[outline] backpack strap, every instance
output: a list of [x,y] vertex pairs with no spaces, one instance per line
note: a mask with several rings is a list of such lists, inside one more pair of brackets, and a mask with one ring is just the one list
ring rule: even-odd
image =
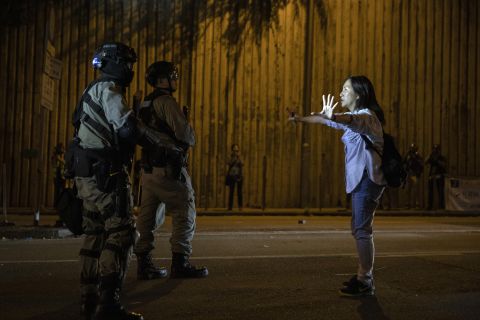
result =
[[[367,146],[366,149],[373,149],[380,157],[381,159],[383,156],[383,154],[378,151],[378,150],[373,144],[365,135],[361,134],[360,135],[365,142]],[[383,129],[382,132],[384,135]]]

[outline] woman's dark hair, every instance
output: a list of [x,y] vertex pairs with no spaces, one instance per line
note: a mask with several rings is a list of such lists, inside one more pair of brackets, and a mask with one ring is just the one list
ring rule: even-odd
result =
[[351,76],[348,78],[350,81],[353,89],[355,93],[359,95],[356,105],[358,109],[363,109],[367,108],[375,112],[376,116],[382,124],[385,124],[385,118],[384,113],[377,101],[373,85],[367,77],[363,76]]

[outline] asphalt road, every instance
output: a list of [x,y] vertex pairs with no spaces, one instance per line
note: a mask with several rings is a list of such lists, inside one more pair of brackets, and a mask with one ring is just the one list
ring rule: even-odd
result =
[[[409,217],[378,217],[375,223],[376,265],[375,270],[377,292],[375,297],[353,299],[341,297],[338,293],[339,285],[357,270],[354,243],[349,232],[349,220],[345,217],[199,217],[192,261],[196,264],[209,266],[210,275],[207,279],[139,281],[135,280],[136,262],[132,262],[125,286],[123,300],[130,309],[143,313],[146,319],[410,319],[478,319],[480,312],[480,218],[470,217],[419,218]],[[79,319],[78,254],[81,237],[57,240],[0,240],[0,319]],[[168,234],[170,221],[159,230],[154,255],[158,264],[167,265],[169,256]]]

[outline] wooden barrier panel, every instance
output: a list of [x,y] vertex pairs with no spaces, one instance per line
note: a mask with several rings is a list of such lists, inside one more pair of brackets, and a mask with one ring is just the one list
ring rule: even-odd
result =
[[[173,60],[180,69],[179,87],[175,95],[180,105],[191,106],[191,120],[197,135],[197,143],[190,155],[190,167],[198,206],[205,208],[226,208],[227,192],[224,182],[231,144],[239,144],[244,164],[244,207],[330,207],[345,206],[344,155],[340,132],[320,126],[287,124],[287,107],[302,113],[321,110],[322,94],[333,93],[337,99],[346,76],[362,74],[371,79],[386,117],[386,131],[394,135],[401,151],[405,153],[411,143],[416,143],[425,159],[438,142],[448,160],[448,172],[453,175],[480,176],[480,96],[479,1],[459,0],[286,0],[274,1],[180,0],[164,1],[142,0],[37,0],[7,0],[0,18],[0,113],[0,161],[7,164],[9,207],[53,206],[53,169],[50,157],[56,143],[67,144],[73,133],[71,115],[83,90],[98,74],[91,67],[91,58],[96,48],[106,41],[121,41],[133,47],[138,55],[134,79],[127,93],[128,101],[140,89],[146,96],[151,90],[144,77],[147,66],[157,60]],[[62,62],[62,75],[57,84],[53,111],[40,106],[41,83],[48,28],[52,28],[53,21],[55,57]],[[402,207],[406,200],[406,191],[394,190],[391,195],[394,206]],[[423,174],[419,198],[425,205],[427,177]]]

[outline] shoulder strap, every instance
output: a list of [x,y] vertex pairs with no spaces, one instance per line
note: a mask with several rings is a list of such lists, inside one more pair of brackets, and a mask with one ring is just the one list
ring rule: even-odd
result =
[[[383,156],[373,144],[365,135],[361,134],[360,135],[365,142],[367,146],[366,149],[372,149],[382,158]],[[382,129],[383,135],[384,133]]]
[[[109,123],[101,106],[94,101],[89,93],[90,89],[99,82],[110,81],[110,79],[106,78],[100,78],[102,79],[97,79],[91,82],[84,91],[78,103],[75,111],[73,117],[73,123],[75,127],[75,131],[74,136],[77,136],[81,121],[87,124],[98,132],[105,139],[115,145],[115,138],[112,133],[113,129],[110,124],[108,129],[103,125],[93,119],[85,113],[82,106],[83,102],[87,103],[96,115],[100,117],[105,123]],[[77,124],[76,122],[80,122]]]

